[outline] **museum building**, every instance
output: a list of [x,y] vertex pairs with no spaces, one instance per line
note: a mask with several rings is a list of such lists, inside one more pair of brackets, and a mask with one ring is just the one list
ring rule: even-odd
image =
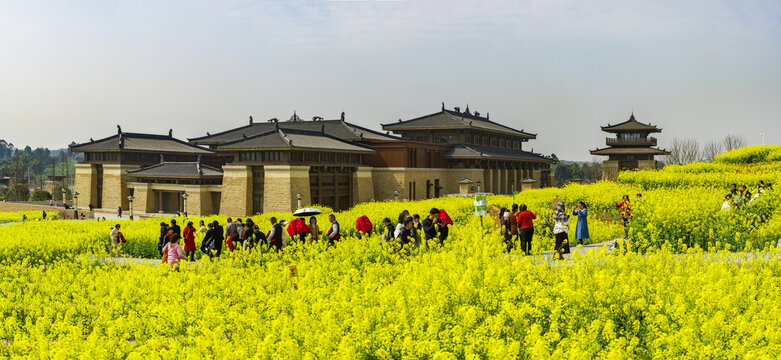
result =
[[446,109],[443,104],[441,111],[420,117],[381,125],[385,133],[365,128],[346,121],[344,113],[337,119],[328,120],[318,117],[305,121],[294,113],[286,122],[274,118],[259,123],[250,118],[247,125],[182,141],[174,138],[171,130],[167,136],[123,132],[118,125],[117,135],[72,146],[71,151],[84,153],[84,161],[77,164],[75,189],[80,195],[79,206],[84,209],[89,204],[98,209],[128,209],[131,199],[136,213],[174,213],[178,211],[196,215],[210,214],[249,215],[261,212],[288,212],[300,205],[319,204],[343,211],[357,203],[376,200],[416,200],[477,191],[504,194],[530,187],[545,187],[551,185],[550,159],[523,149],[523,144],[537,135],[496,123],[477,112]]

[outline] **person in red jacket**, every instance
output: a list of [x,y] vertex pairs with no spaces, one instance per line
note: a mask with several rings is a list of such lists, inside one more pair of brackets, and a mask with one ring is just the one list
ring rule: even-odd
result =
[[621,203],[616,203],[616,208],[620,209],[624,227],[625,229],[625,236],[628,236],[628,229],[629,221],[632,215],[632,210],[630,201],[628,195],[624,195]]
[[520,211],[517,216],[517,225],[519,228],[521,250],[527,255],[529,255],[531,251],[531,244],[534,231],[534,227],[533,220],[536,219],[536,212],[533,213],[527,209],[526,204],[522,204],[518,207]]
[[183,231],[183,236],[185,240],[184,248],[186,256],[190,261],[195,261],[195,253],[196,249],[195,240],[195,234],[197,230],[194,227],[193,222],[188,222],[187,225]]

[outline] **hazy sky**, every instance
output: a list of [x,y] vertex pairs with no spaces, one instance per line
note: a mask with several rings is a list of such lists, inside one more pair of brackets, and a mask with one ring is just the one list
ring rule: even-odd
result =
[[120,123],[124,131],[166,133],[170,127],[178,138],[194,137],[246,124],[249,114],[259,122],[272,117],[287,119],[294,110],[302,117],[336,118],[344,110],[348,121],[378,130],[381,124],[439,111],[441,103],[490,113],[492,120],[539,135],[524,148],[573,160],[591,160],[588,150],[605,144],[599,126],[626,120],[633,109],[638,120],[657,124],[665,130],[659,137],[662,148],[675,137],[697,137],[702,143],[734,132],[757,144],[763,131],[768,143],[781,143],[781,1],[563,1],[543,0],[521,1],[279,1],[24,1],[0,1],[0,137],[18,145],[62,147],[72,140],[80,142],[113,134]]

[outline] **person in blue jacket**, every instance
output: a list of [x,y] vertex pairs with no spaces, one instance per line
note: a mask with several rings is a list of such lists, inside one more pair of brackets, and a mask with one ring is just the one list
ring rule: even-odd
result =
[[587,239],[589,238],[589,234],[587,216],[588,216],[587,207],[585,203],[581,201],[577,205],[573,207],[573,216],[577,216],[578,218],[576,227],[575,238],[579,241],[580,245],[583,245],[583,240]]

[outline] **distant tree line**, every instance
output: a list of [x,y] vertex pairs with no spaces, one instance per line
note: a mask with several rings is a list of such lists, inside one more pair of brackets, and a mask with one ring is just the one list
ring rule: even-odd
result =
[[598,161],[586,162],[569,162],[560,160],[555,154],[550,154],[555,164],[552,164],[551,169],[554,173],[554,177],[557,185],[561,186],[578,179],[583,183],[591,183],[601,180],[602,176],[602,163]]
[[[11,177],[16,184],[22,184],[30,187],[41,188],[49,176],[65,176],[65,182],[72,182],[74,176],[76,159],[67,149],[52,151],[47,148],[40,148],[33,149],[29,146],[20,149],[5,140],[0,139],[0,177]],[[6,192],[10,189],[3,189]]]
[[712,162],[716,156],[724,152],[743,147],[747,145],[746,139],[740,136],[730,134],[726,136],[721,140],[712,141],[707,143],[701,147],[699,142],[696,138],[683,139],[675,138],[668,150],[671,154],[663,161],[667,164],[685,164],[704,161],[705,162]]

